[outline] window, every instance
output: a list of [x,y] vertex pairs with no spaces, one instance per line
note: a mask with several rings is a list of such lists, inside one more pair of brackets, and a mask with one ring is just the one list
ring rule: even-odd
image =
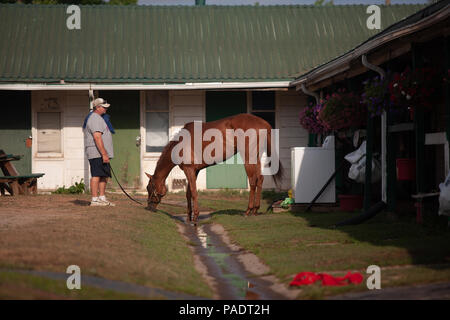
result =
[[161,152],[169,141],[169,100],[168,91],[147,91],[146,94],[146,152]]
[[38,153],[61,153],[61,112],[37,112],[37,148]]
[[275,127],[275,91],[252,91],[252,107],[251,112],[252,114],[262,118],[268,122],[274,129]]

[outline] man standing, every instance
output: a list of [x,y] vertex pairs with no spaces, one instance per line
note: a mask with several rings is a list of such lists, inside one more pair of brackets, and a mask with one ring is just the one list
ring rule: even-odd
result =
[[83,125],[84,133],[85,152],[90,164],[91,175],[90,186],[92,198],[90,206],[114,206],[114,204],[106,200],[105,193],[108,176],[111,177],[110,164],[110,159],[114,157],[112,135],[114,131],[108,117],[106,114],[107,110],[110,106],[103,98],[96,98],[93,103],[93,111],[87,116]]

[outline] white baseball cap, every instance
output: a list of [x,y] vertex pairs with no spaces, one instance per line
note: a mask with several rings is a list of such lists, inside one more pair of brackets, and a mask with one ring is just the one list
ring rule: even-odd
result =
[[98,98],[93,101],[93,107],[95,108],[99,106],[101,106],[105,108],[107,108],[111,105],[107,103],[107,101],[101,98]]

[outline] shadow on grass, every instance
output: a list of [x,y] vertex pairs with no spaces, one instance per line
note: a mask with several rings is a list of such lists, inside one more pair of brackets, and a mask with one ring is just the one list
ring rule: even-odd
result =
[[211,213],[211,216],[220,215],[234,215],[232,216],[239,215],[244,216],[245,211],[244,210],[230,209],[227,209],[223,210],[219,210]]
[[173,215],[163,210],[157,209],[157,211],[155,212],[150,211],[148,212],[155,213],[161,213],[169,217],[170,218],[177,220],[184,223],[186,221],[182,218],[184,217]]
[[282,192],[271,190],[263,190],[261,193],[261,198],[268,201],[268,202],[272,202],[278,200],[284,200],[287,196],[288,198],[288,192]]
[[[358,225],[351,225],[334,228],[337,223],[362,213],[356,212],[292,212],[286,213],[293,217],[303,220],[299,225],[298,229],[289,228],[290,219],[285,219],[288,225],[284,226],[273,219],[278,213],[263,213],[261,217],[267,216],[269,220],[261,219],[257,220],[260,230],[255,231],[264,239],[272,236],[275,243],[280,238],[287,236],[286,232],[300,242],[305,241],[317,249],[316,256],[322,251],[324,255],[316,258],[332,260],[339,264],[345,263],[341,260],[349,261],[347,266],[354,257],[356,262],[365,261],[382,266],[396,264],[429,265],[450,264],[450,234],[443,217],[439,217],[437,224],[425,218],[425,223],[421,225],[416,223],[414,212],[403,212],[399,214],[382,212],[370,219]],[[207,206],[213,208],[212,217],[229,216],[238,218],[226,222],[233,226],[242,226],[240,216],[245,218],[246,205],[244,201],[238,202],[226,199],[204,199],[210,201]],[[262,198],[268,205],[275,199],[286,197],[287,193],[263,190]],[[263,231],[266,223],[271,225],[271,233],[266,235]],[[287,241],[284,245],[287,251],[291,242]],[[326,256],[332,253],[334,249],[334,258]],[[294,242],[292,250],[297,250]],[[329,249],[335,243],[339,245]],[[260,212],[265,212],[263,205]],[[280,216],[281,221],[287,217]],[[246,200],[244,194],[241,200]],[[164,214],[169,214],[160,210]],[[343,250],[341,255],[339,250]]]
[[[158,209],[156,213],[161,213],[175,220],[179,221],[183,223],[187,223],[187,214],[182,216],[176,215],[171,214],[163,210]],[[199,221],[205,220],[210,218],[212,216],[208,215],[199,215]]]
[[[433,270],[436,263],[436,270],[440,268],[437,264],[448,264],[450,261],[450,231],[447,227],[446,219],[441,219],[430,215],[423,225],[415,223],[415,216],[410,214],[403,214],[389,213],[384,211],[372,218],[360,224],[335,227],[337,223],[363,213],[357,212],[350,213],[346,212],[320,213],[314,212],[290,212],[293,216],[304,219],[308,223],[308,227],[326,230],[335,230],[346,234],[357,243],[367,243],[377,247],[385,247],[388,251],[390,246],[406,250],[409,256],[410,264],[415,265],[429,265]],[[387,255],[391,254],[386,250]]]

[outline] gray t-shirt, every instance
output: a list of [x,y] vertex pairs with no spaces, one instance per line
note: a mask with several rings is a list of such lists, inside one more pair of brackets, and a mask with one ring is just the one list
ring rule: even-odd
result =
[[92,113],[87,122],[86,126],[83,131],[84,132],[84,136],[85,152],[88,159],[97,158],[101,157],[101,154],[98,149],[96,145],[93,137],[93,133],[97,131],[102,133],[102,138],[104,146],[109,158],[113,158],[114,155],[113,150],[113,146],[112,135],[106,123],[102,117],[96,113]]

